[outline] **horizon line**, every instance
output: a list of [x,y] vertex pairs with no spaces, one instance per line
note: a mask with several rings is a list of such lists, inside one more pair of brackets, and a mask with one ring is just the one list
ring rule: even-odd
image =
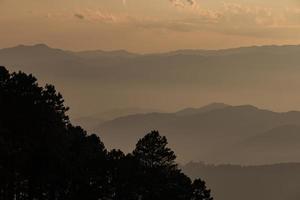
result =
[[150,55],[163,54],[174,53],[182,51],[208,51],[206,52],[212,51],[216,51],[214,52],[220,51],[233,50],[251,48],[274,47],[300,47],[300,43],[298,44],[274,44],[256,45],[252,45],[246,46],[248,45],[242,46],[231,47],[225,48],[211,48],[213,49],[205,48],[180,48],[172,50],[163,51],[149,52],[144,53],[140,52],[136,52],[121,48],[117,49],[109,49],[111,50],[98,48],[96,49],[88,49],[78,50],[59,47],[55,47],[46,43],[32,43],[30,44],[19,44],[12,46],[5,47],[1,47],[0,50],[17,48],[18,47],[29,47],[44,46],[53,49],[67,51],[76,53],[85,52],[92,52],[101,51],[105,53],[121,52],[125,52],[138,55]]

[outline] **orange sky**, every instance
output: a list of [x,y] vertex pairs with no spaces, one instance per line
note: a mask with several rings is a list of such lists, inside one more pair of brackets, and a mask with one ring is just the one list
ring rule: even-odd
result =
[[106,50],[119,49],[125,49],[135,52],[158,52],[171,50],[196,48],[203,49],[215,49],[242,46],[272,44],[300,44],[300,0],[292,0],[277,1],[271,0],[153,0],[40,0],[0,0],[0,27],[0,48],[22,44],[46,43],[51,46],[67,49],[81,50],[86,49],[102,49]]

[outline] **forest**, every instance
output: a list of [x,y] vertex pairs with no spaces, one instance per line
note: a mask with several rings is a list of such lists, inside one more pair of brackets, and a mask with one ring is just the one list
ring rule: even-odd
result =
[[10,72],[4,67],[0,67],[0,200],[7,200],[117,200],[213,200],[211,193],[202,179],[191,180],[188,176],[183,173],[176,162],[176,156],[173,150],[168,147],[167,139],[155,130],[147,134],[137,142],[135,149],[130,153],[126,154],[117,149],[107,150],[98,135],[88,133],[80,127],[72,125],[67,114],[68,108],[65,103],[62,95],[51,85],[40,86],[37,80],[33,75],[20,72]]

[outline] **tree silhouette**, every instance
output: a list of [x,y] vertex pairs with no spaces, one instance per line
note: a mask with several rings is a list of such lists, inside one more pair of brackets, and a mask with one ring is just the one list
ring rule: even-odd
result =
[[99,188],[106,184],[105,179],[105,167],[106,151],[103,144],[96,135],[87,135],[85,131],[78,127],[74,127],[70,124],[68,116],[66,114],[68,108],[64,106],[64,101],[61,94],[57,93],[54,86],[48,85],[44,87],[38,86],[36,78],[21,72],[10,74],[4,67],[0,67],[0,108],[1,112],[0,119],[0,157],[0,172],[1,180],[0,199],[83,199],[96,199],[105,194]]
[[130,154],[125,155],[122,151],[118,150],[107,151],[98,136],[94,134],[89,134],[80,127],[76,127],[71,124],[67,114],[68,108],[64,104],[64,100],[61,94],[56,91],[54,86],[50,85],[43,87],[39,86],[35,77],[22,72],[10,73],[4,67],[0,67],[0,194],[0,200],[82,200],[164,200],[168,199],[177,200],[212,200],[210,192],[206,187],[204,182],[199,179],[192,182],[178,167],[175,161],[176,157],[174,153],[167,145],[168,143],[166,137],[160,135],[158,131],[154,131],[139,140],[134,151]]
[[213,198],[212,198],[210,193],[212,192],[206,188],[205,182],[200,179],[196,179],[192,184],[192,191],[193,191],[191,200],[213,200]]
[[173,151],[169,148],[167,146],[168,143],[166,137],[160,135],[158,131],[152,131],[143,138],[139,140],[133,153],[133,157],[138,161],[139,165],[139,170],[136,171],[137,175],[134,176],[140,181],[137,185],[139,196],[140,199],[147,200],[154,200],[152,199],[161,200],[167,199],[180,200],[185,200],[192,199],[194,192],[198,190],[202,191],[209,196],[209,191],[207,192],[206,188],[203,188],[202,185],[192,185],[190,178],[183,174],[177,166],[175,162],[176,157]]
[[139,140],[134,151],[133,150],[133,155],[144,167],[151,168],[155,168],[160,167],[172,169],[178,167],[175,163],[176,156],[174,152],[169,148],[167,146],[168,143],[166,137],[160,135],[158,131],[152,131],[152,132],[148,134],[143,138]]

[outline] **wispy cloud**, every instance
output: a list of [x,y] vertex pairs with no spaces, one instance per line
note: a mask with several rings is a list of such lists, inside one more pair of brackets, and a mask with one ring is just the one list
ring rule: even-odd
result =
[[74,17],[82,20],[86,17],[84,15],[77,13],[76,14],[75,12]]
[[182,8],[186,5],[180,0],[169,0],[175,7],[180,7]]
[[187,1],[190,5],[194,5],[195,4],[195,0],[187,0]]
[[168,0],[176,7],[178,7],[183,8],[188,6],[192,6],[196,4],[196,0]]
[[[136,15],[138,14],[108,12],[98,9],[84,9],[78,12],[72,13],[74,19],[90,21],[114,25],[112,26],[133,27],[145,30],[165,30],[179,32],[211,31],[223,34],[236,35],[244,35],[256,37],[274,37],[294,34],[298,31],[300,31],[300,8],[290,7],[284,8],[279,11],[271,7],[267,7],[243,4],[231,3],[224,3],[217,9],[211,9],[203,7],[191,0],[168,0],[175,6],[182,8],[178,16],[170,16],[170,18],[162,17],[146,16]],[[192,5],[194,6],[187,7],[187,5]]]
[[124,18],[125,19],[123,16],[119,16],[108,12],[104,12],[100,10],[96,9],[97,10],[89,9],[85,9],[85,10],[78,12],[74,14],[74,17],[78,19],[85,19],[89,21],[96,21],[104,23],[120,23],[124,22]]

